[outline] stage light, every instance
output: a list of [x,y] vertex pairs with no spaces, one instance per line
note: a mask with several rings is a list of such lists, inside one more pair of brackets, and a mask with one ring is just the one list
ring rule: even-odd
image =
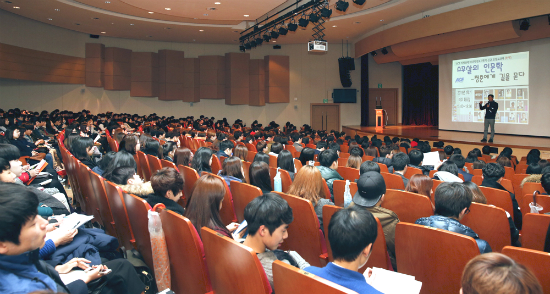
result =
[[377,52],[375,51],[373,51],[369,53],[374,57],[375,56],[377,56]]
[[358,5],[362,5],[367,1],[365,0],[353,0],[354,3]]
[[287,35],[288,31],[288,29],[284,27],[280,27],[278,31],[280,35]]
[[341,0],[338,0],[336,3],[335,8],[339,11],[345,12],[349,6],[349,3],[345,1]]
[[387,51],[386,47],[385,47],[381,49],[381,53],[384,55],[388,54],[388,49]]
[[246,49],[244,45],[240,45],[239,48],[239,49],[241,52],[245,52]]
[[271,31],[271,38],[276,39],[279,37],[279,33],[275,31]]
[[524,19],[520,22],[520,26],[519,28],[520,30],[527,31],[529,29],[530,25],[530,24],[528,19]]
[[293,32],[297,30],[298,26],[297,24],[293,23],[289,23],[287,26],[289,31],[293,31]]
[[298,25],[305,28],[306,27],[308,26],[309,22],[308,18],[307,20],[304,16],[301,16],[303,17],[298,20]]
[[257,39],[256,37],[256,43],[257,45],[261,45],[263,42],[263,40],[259,35]]
[[246,50],[250,50],[252,46],[251,45],[250,43],[247,43],[244,45]]
[[315,22],[315,23],[319,21],[320,17],[317,13],[312,13],[309,15],[309,19],[311,22]]
[[321,16],[325,18],[329,18],[330,17],[332,13],[332,9],[329,9],[325,7],[321,9]]
[[271,36],[267,33],[263,35],[263,38],[265,42],[269,42],[271,40]]
[[250,41],[250,44],[252,48],[256,48],[257,45],[255,40],[251,40],[253,41]]

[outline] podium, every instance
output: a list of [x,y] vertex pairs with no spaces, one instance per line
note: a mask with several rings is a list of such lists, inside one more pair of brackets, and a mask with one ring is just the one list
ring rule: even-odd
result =
[[377,107],[376,110],[376,125],[375,130],[382,130],[384,127],[383,110],[383,109]]

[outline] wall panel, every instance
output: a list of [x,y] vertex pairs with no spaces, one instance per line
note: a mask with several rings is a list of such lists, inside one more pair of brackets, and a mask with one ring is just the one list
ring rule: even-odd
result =
[[184,78],[183,83],[184,89],[182,99],[182,101],[187,102],[200,102],[200,69],[199,58],[184,58]]
[[86,52],[85,50],[86,58],[86,78],[85,83],[87,87],[104,87],[104,74],[105,52],[105,45],[101,44],[93,43],[86,43]]
[[249,104],[250,100],[250,53],[225,53],[225,60],[226,63],[225,68],[225,101],[227,105]]
[[137,97],[157,97],[159,92],[158,61],[158,54],[153,52],[131,52],[131,79],[130,96]]
[[290,102],[290,73],[289,69],[290,65],[288,56],[270,55],[264,57],[265,67],[265,98],[267,103],[286,103]]
[[130,90],[131,86],[131,62],[132,50],[113,47],[107,47],[105,50],[104,85],[105,90]]
[[200,76],[200,99],[225,99],[225,56],[210,55],[208,56],[199,56]]
[[184,51],[168,50],[158,50],[159,62],[159,94],[158,99],[168,101],[179,100],[183,100],[184,78]]

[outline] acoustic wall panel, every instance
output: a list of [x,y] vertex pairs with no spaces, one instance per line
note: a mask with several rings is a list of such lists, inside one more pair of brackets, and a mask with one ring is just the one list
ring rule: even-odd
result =
[[151,52],[131,52],[131,79],[130,96],[135,97],[157,97],[159,92],[158,85],[159,80],[158,73],[158,54]]
[[225,56],[199,56],[200,74],[200,99],[225,99]]
[[104,86],[105,90],[130,90],[131,86],[131,58],[132,50],[113,47],[105,47],[104,80]]
[[183,92],[182,101],[187,102],[200,102],[200,69],[199,58],[184,58],[184,69],[183,73],[184,77],[183,84]]
[[290,88],[289,67],[289,56],[281,56],[269,55],[264,57],[265,67],[265,89],[266,93],[265,98],[267,103],[290,103],[290,93],[289,86]]
[[249,65],[249,77],[250,81],[249,94],[249,105],[254,106],[265,106],[265,63],[263,59],[251,59]]
[[250,53],[226,53],[225,56],[225,105],[244,105],[249,104],[250,88]]
[[183,96],[184,82],[184,51],[168,50],[158,50],[159,64],[159,100],[164,100],[168,101],[177,100],[182,100]]
[[104,71],[105,51],[105,47],[103,44],[93,43],[86,43],[85,48],[86,72],[85,85],[88,87],[104,87]]

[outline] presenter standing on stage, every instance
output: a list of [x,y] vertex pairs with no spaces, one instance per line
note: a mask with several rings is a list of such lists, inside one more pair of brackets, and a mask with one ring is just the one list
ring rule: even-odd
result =
[[487,142],[487,136],[489,125],[491,128],[491,136],[488,142],[491,143],[493,142],[495,131],[494,129],[495,125],[495,118],[498,108],[498,103],[494,101],[494,95],[489,93],[488,98],[489,102],[488,102],[484,105],[482,105],[482,101],[479,102],[480,110],[486,110],[484,124],[484,134],[483,138],[480,142]]

